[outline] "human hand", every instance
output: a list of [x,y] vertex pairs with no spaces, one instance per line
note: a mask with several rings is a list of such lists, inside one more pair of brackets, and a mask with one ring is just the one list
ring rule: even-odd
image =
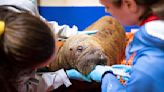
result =
[[84,81],[91,82],[91,79],[87,76],[85,76],[76,70],[74,69],[69,69],[71,70],[66,70],[66,72],[67,76],[71,79],[81,80]]
[[127,81],[130,77],[130,74],[129,74],[131,71],[131,66],[125,65],[113,65],[112,67],[111,65],[113,73],[119,77],[117,77],[119,80],[120,76],[122,76],[123,80]]
[[119,65],[112,65],[111,67],[115,69],[123,69],[125,73],[126,72],[130,72],[131,70],[131,66],[127,65],[117,64]]
[[119,79],[120,76],[122,76],[124,80],[128,80],[130,77],[130,75],[129,74],[131,70],[131,66],[123,65],[117,65],[109,66],[97,65],[93,71],[91,71],[91,73],[87,76],[89,77],[93,80],[97,82],[101,82],[101,79],[103,74],[108,71],[112,72],[113,74],[119,76],[117,78]]
[[[127,81],[130,77],[130,74],[129,74],[131,71],[131,66],[123,65],[115,65],[111,66],[112,68],[113,74],[117,75],[117,79],[120,80],[121,79],[120,83],[121,82],[123,82],[123,83]],[[115,80],[116,79],[115,76],[111,76],[108,72],[107,75],[106,73],[104,77],[103,77],[101,86],[102,92],[112,91],[110,90],[113,88],[111,88],[110,84],[111,86],[111,81]],[[124,81],[122,81],[123,78]],[[109,87],[110,86],[110,89]]]
[[97,82],[101,82],[102,75],[107,71],[111,71],[112,73],[112,67],[109,66],[97,65],[93,71],[91,71],[91,73],[87,76],[89,77],[93,80]]

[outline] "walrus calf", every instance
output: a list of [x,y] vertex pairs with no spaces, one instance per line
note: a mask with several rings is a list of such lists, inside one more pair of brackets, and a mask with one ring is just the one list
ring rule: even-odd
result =
[[76,35],[69,38],[68,38],[64,44],[59,50],[56,57],[56,60],[50,64],[50,69],[53,70],[57,70],[61,68],[68,69],[74,68],[76,69],[83,74],[86,75],[97,65],[108,65],[119,64],[124,57],[124,54],[126,42],[125,32],[123,28],[119,23],[118,21],[117,21],[113,18],[109,16],[104,16],[83,31],[92,30],[99,30],[96,34],[92,35],[88,35],[82,34]]

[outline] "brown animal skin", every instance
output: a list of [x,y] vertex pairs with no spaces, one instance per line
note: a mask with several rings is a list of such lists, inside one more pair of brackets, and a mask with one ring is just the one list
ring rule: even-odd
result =
[[85,29],[86,30],[100,30],[97,32],[98,33],[92,36],[96,37],[99,41],[98,42],[102,47],[104,50],[105,54],[109,57],[109,62],[108,60],[107,65],[120,64],[120,62],[123,58],[124,59],[125,54],[124,53],[126,45],[126,38],[125,31],[122,25],[120,25],[120,24],[117,20],[113,18],[108,16],[105,16],[101,18],[96,22],[92,24],[92,25]]
[[86,75],[97,65],[99,64],[102,65],[108,65],[119,64],[120,62],[124,57],[124,52],[126,44],[125,32],[123,28],[119,23],[118,21],[117,21],[113,18],[108,16],[104,16],[83,31],[90,30],[100,30],[94,35],[79,35],[73,36],[66,40],[66,41],[62,47],[59,50],[57,54],[56,60],[50,64],[50,69],[55,71],[56,70],[61,69],[59,68],[69,69],[73,68],[76,69],[83,74]]

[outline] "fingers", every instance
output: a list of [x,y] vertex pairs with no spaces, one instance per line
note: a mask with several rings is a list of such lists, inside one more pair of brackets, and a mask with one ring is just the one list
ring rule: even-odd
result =
[[123,72],[127,72],[126,73],[131,71],[131,66],[125,65],[112,65],[112,68],[117,69],[123,69],[125,71]]

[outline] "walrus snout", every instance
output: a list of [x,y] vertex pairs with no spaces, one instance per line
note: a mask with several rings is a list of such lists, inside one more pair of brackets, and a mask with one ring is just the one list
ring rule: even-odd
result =
[[97,64],[103,65],[107,63],[107,56],[103,55],[101,55],[98,60],[98,63]]
[[101,51],[103,50],[98,49],[100,50],[94,49],[93,48],[88,51],[86,52],[88,53],[82,53],[81,56],[80,55],[77,61],[77,68],[82,74],[86,75],[91,72],[96,65],[106,65],[108,61],[108,57]]

